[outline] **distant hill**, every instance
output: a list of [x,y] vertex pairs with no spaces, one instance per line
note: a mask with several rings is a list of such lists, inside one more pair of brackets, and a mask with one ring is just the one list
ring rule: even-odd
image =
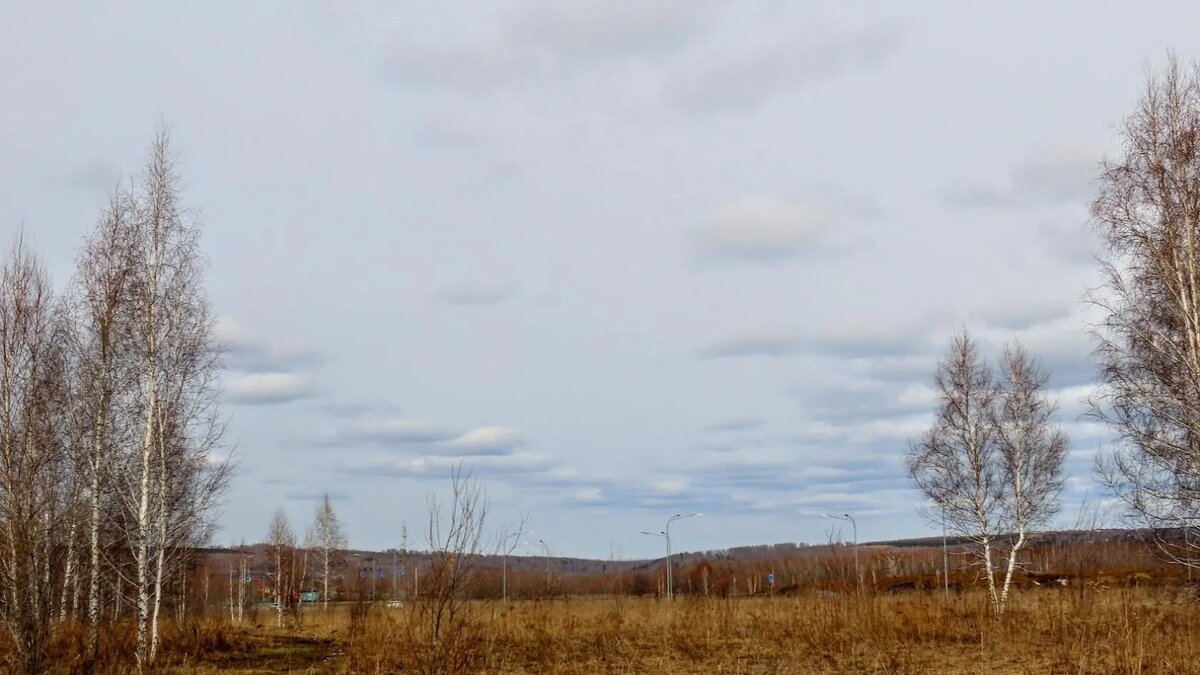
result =
[[[557,574],[602,574],[616,572],[636,572],[652,570],[662,563],[662,557],[630,560],[609,560],[552,556],[548,559],[543,556],[509,556],[506,563],[509,570],[543,570],[548,566]],[[816,556],[827,554],[833,544],[780,543],[733,547],[728,549],[676,552],[671,557],[680,566],[692,565],[701,560],[720,561],[747,561]],[[1099,530],[1068,530],[1037,533],[1031,545],[1119,542],[1138,542],[1147,540],[1150,533],[1145,530],[1112,528]],[[429,552],[388,550],[384,551],[351,550],[346,553],[348,558],[358,560],[365,566],[372,564],[387,570],[395,561],[404,564],[420,563],[428,559]],[[859,547],[908,549],[919,548],[933,548],[942,546],[942,536],[863,542]],[[249,553],[256,567],[265,562],[265,547],[261,543],[244,547],[198,549],[196,552],[219,558],[240,553]],[[475,562],[475,567],[499,569],[503,563],[500,555],[480,555]],[[965,538],[948,537],[946,543],[950,546],[960,546],[970,543]],[[1159,532],[1169,539],[1183,540],[1183,531]]]

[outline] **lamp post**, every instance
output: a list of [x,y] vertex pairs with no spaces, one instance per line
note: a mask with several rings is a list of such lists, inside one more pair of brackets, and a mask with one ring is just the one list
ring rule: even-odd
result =
[[546,575],[547,593],[550,594],[551,590],[550,556],[550,550],[548,544],[543,539],[539,539],[538,542],[542,547],[544,552],[546,567]]
[[[506,562],[510,549],[507,543],[510,539],[516,538],[521,536],[522,532],[515,532],[501,539],[502,565],[502,600],[507,602],[507,581]],[[515,548],[516,544],[512,546]]]
[[[669,553],[670,552],[669,539],[665,532],[657,532],[641,531],[641,534],[650,536],[654,536],[664,538],[667,542],[667,557],[665,559],[669,567]],[[669,576],[669,568],[665,576]]]
[[845,513],[840,516],[821,513],[822,516],[828,518],[848,521],[852,523],[854,542],[854,559],[856,579],[856,588],[861,591],[861,585],[862,579],[860,575],[857,548],[857,533],[856,522],[850,514]]
[[667,587],[667,591],[666,596],[668,600],[673,599],[673,578],[671,560],[671,550],[670,527],[671,523],[677,520],[696,517],[704,514],[698,512],[689,514],[676,514],[667,520],[664,530],[658,534],[647,532],[642,533],[654,536],[663,536],[666,541],[666,561],[667,571],[666,575]]

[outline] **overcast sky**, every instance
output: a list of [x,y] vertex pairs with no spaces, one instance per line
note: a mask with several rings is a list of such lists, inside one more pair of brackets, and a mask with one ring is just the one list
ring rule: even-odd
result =
[[956,327],[969,326],[991,349],[1020,338],[1049,366],[1072,448],[1062,524],[1070,526],[1081,497],[1098,495],[1089,466],[1105,432],[1079,417],[1092,375],[1082,294],[1095,279],[1085,215],[1098,160],[1116,148],[1114,128],[1135,101],[1147,67],[1161,65],[1169,48],[1190,59],[1200,12],[1196,3],[561,1],[526,3],[274,2],[0,3],[0,236],[25,228],[61,285],[106,193],[139,170],[156,124],[170,122],[190,204],[203,215],[211,297],[229,353],[222,383],[238,469],[224,508],[218,543],[260,540],[281,504],[301,531],[321,493],[331,495],[355,547],[396,547],[405,520],[417,546],[428,496],[445,491],[450,466],[462,460],[488,485],[494,529],[515,523],[521,511],[556,554],[657,556],[661,542],[638,534],[678,512],[706,512],[674,529],[677,550],[825,539],[831,524],[820,512],[853,513],[862,540],[931,534],[902,470],[902,453],[932,418],[932,366]]

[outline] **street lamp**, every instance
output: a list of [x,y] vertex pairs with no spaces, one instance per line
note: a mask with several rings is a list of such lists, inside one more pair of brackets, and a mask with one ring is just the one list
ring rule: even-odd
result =
[[[506,566],[507,556],[510,550],[507,544],[508,540],[522,536],[522,533],[518,531],[501,538],[502,566],[502,597],[503,601],[507,601],[507,581]],[[512,545],[515,549],[516,544]]]
[[547,590],[548,596],[551,592],[551,584],[550,561],[550,549],[547,543],[542,539],[537,540],[544,550],[546,566],[546,576]]
[[667,542],[667,551],[668,557],[666,558],[667,562],[669,566],[669,551],[670,553],[669,539],[665,533],[666,532],[657,532],[641,531],[641,534],[650,536],[663,537]]
[[844,520],[851,522],[853,528],[854,546],[854,559],[856,578],[856,586],[861,592],[861,584],[862,580],[859,569],[857,546],[857,529],[855,519],[846,512],[840,516],[823,513],[821,515],[824,517],[833,519]]
[[643,531],[643,534],[647,534],[653,536],[663,536],[666,541],[666,558],[667,572],[666,576],[667,586],[667,592],[666,596],[668,600],[673,599],[673,584],[671,560],[670,524],[674,521],[704,515],[698,512],[689,514],[677,514],[669,518],[663,531],[657,534]]

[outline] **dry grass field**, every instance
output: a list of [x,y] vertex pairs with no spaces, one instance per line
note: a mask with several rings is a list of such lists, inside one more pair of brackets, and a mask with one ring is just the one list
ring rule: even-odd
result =
[[[1019,592],[1003,622],[990,619],[983,594],[972,592],[949,596],[925,592],[889,595],[815,593],[796,597],[756,598],[679,598],[672,604],[653,599],[607,598],[509,602],[473,602],[432,642],[425,617],[412,608],[352,607],[308,612],[292,626],[275,628],[273,615],[260,613],[253,624],[237,627],[214,619],[172,627],[167,636],[162,673],[389,673],[398,672],[591,673],[1200,673],[1200,606],[1184,590],[1160,588],[1123,588],[1076,593],[1068,589]],[[123,665],[113,663],[101,672],[125,672]]]

